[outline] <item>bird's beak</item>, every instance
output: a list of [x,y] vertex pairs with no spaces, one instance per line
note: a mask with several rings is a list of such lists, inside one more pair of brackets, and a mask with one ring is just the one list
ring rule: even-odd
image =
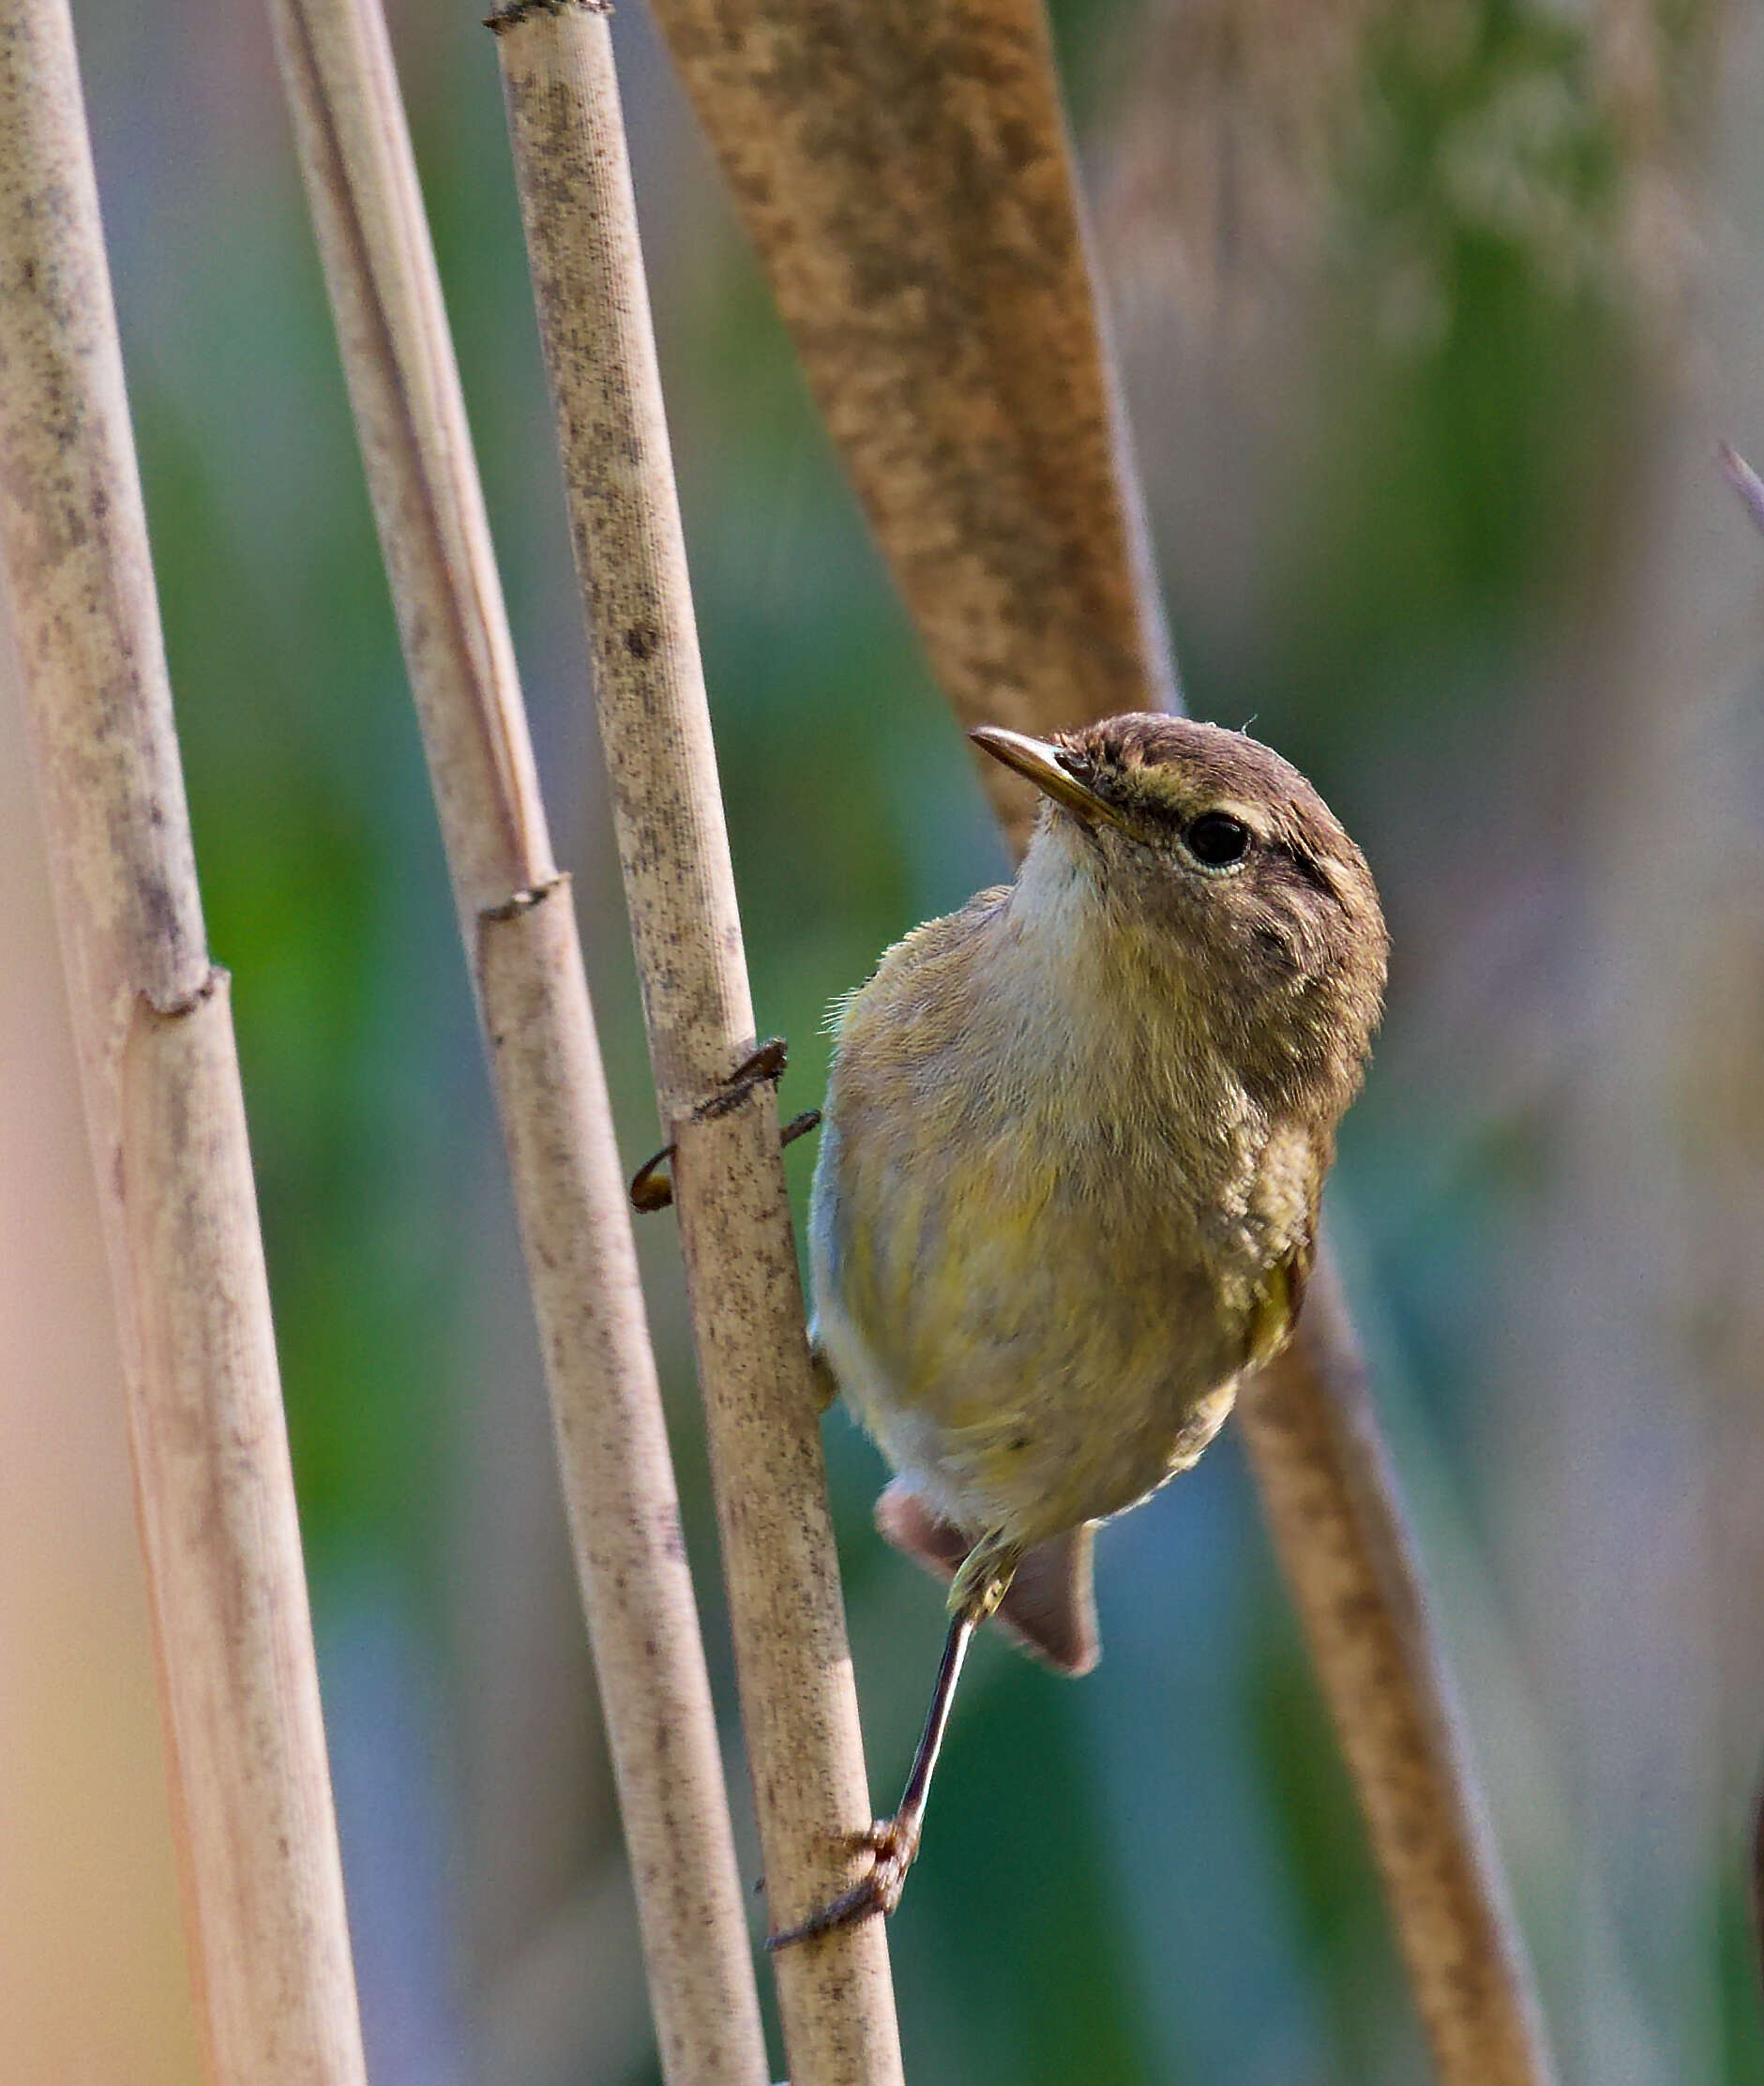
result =
[[1001,727],[984,726],[972,729],[967,735],[987,752],[1033,783],[1042,793],[1090,824],[1102,820],[1120,823],[1113,807],[1071,773],[1059,761],[1057,748],[1048,743]]

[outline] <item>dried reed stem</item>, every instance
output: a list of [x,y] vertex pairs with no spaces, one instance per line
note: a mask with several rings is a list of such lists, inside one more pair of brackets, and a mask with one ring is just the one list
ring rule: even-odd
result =
[[207,2072],[229,2086],[356,2086],[365,2077],[305,1581],[226,980],[207,953],[72,33],[65,0],[0,0],[0,538],[56,897],[124,1361],[130,1444],[173,1784],[174,1829]]
[[[927,8],[821,8],[809,0],[656,0],[654,8],[799,350],[810,386],[890,562],[941,685],[967,724],[992,722],[1030,732],[1145,706],[1171,687],[1172,669],[1110,356],[1104,352],[1048,32],[1039,0],[974,0]],[[1026,845],[1040,799],[1030,784],[996,762],[979,760],[983,782],[1015,847]]]
[[762,2086],[769,2074],[710,1693],[624,1188],[567,882],[552,860],[468,429],[383,16],[375,0],[270,0],[281,65],[424,738],[465,944],[492,1067],[547,1370],[563,1477],[633,1875],[664,2074],[674,2086]]
[[1333,1258],[1323,1254],[1291,1349],[1244,1388],[1238,1416],[1273,1533],[1365,1814],[1417,2002],[1441,2079],[1455,2086],[1543,2086],[1551,2077],[1539,2018],[1443,1659],[1425,1610],[1424,1585]]
[[[825,413],[948,697],[965,722],[996,721],[1040,733],[1126,708],[1177,703],[1144,551],[1137,480],[1123,442],[1040,0],[970,0],[940,10],[827,9],[806,0],[655,0],[656,11]],[[1336,1283],[1319,1280],[1292,1351],[1243,1393],[1238,1410],[1268,1516],[1358,1788],[1422,2014],[1446,2086],[1539,2086],[1550,2076],[1522,1953],[1488,1841],[1410,1546]],[[1002,822],[1020,846],[1029,808],[988,772]]]
[[[558,413],[576,560],[587,600],[598,708],[662,1120],[677,1149],[674,1172],[751,1768],[774,1922],[791,1924],[855,1879],[854,1844],[870,1816],[772,1088],[760,1083],[731,1107],[706,1111],[753,1049],[755,1031],[692,610],[607,22],[597,7],[548,0],[494,16],[540,329]],[[776,1958],[780,2006],[792,2086],[891,2086],[902,2077],[882,1923],[876,1919]]]

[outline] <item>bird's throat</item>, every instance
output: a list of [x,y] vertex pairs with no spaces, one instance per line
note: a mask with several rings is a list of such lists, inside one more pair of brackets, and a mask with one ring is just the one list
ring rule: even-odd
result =
[[1085,836],[1055,820],[1038,834],[1017,882],[991,924],[975,1006],[993,1063],[1022,1065],[1026,1086],[1042,1085],[1048,1065],[1061,1066],[1060,1106],[1076,1116],[1099,1116],[1160,1142],[1174,1120],[1196,1126],[1204,1142],[1215,1135],[1234,1144],[1251,1123],[1242,1082],[1234,1076],[1215,1002],[1180,944],[1120,904],[1108,889]]

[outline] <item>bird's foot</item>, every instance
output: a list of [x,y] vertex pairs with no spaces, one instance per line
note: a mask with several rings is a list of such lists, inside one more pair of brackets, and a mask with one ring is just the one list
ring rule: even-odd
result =
[[872,1866],[857,1883],[796,1924],[767,1936],[765,1946],[771,1953],[852,1926],[873,1914],[891,1915],[900,1901],[908,1871],[918,1852],[919,1827],[897,1818],[875,1821],[865,1834],[857,1836],[856,1846],[873,1852]]
[[946,1604],[951,1614],[968,1616],[975,1625],[984,1622],[995,1612],[1008,1592],[1023,1553],[1021,1546],[996,1533],[985,1536],[971,1549],[953,1576]]
[[[693,1121],[708,1123],[729,1113],[759,1085],[778,1081],[787,1065],[787,1044],[782,1037],[767,1040],[739,1065],[720,1087],[692,1111]],[[672,1183],[664,1169],[675,1154],[675,1144],[671,1141],[646,1160],[630,1181],[629,1195],[635,1208],[645,1215],[670,1206],[673,1200]],[[786,1146],[817,1128],[822,1119],[820,1110],[807,1110],[798,1114],[780,1129],[780,1146]]]

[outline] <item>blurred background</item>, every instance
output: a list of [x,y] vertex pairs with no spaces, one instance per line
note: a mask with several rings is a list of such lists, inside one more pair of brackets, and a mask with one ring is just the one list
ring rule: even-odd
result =
[[[1743,1877],[1746,1815],[1764,1733],[1764,549],[1714,465],[1720,437],[1764,460],[1764,77],[1756,11],[1733,0],[1062,0],[1059,43],[1190,706],[1295,758],[1361,838],[1379,873],[1396,940],[1390,1015],[1366,1097],[1349,1121],[1332,1217],[1567,2080],[1764,2082]],[[231,967],[316,1618],[369,2062],[376,2086],[637,2086],[656,2078],[632,1912],[550,1449],[549,1418],[423,766],[264,21],[216,0],[75,6],[210,930]],[[917,2086],[1395,2086],[1426,2074],[1352,1799],[1229,1431],[1193,1474],[1102,1539],[1105,1663],[1066,1685],[984,1645],[945,1755],[927,1853],[892,1930],[909,2076]],[[7,2086],[194,2081],[116,1363],[16,691],[0,680],[0,2078]],[[1004,869],[972,775],[811,413],[785,341],[638,0],[614,23],[761,1031],[788,1034],[787,1112],[819,1097],[824,1006],[918,921]],[[559,849],[577,876],[588,960],[626,1152],[634,1166],[656,1142],[495,68],[476,7],[392,10],[409,102]],[[868,1526],[882,1473],[840,1414],[827,1444],[875,1795],[892,1800],[942,1633],[937,1591]],[[745,1863],[758,1876],[671,1217],[641,1228]]]

